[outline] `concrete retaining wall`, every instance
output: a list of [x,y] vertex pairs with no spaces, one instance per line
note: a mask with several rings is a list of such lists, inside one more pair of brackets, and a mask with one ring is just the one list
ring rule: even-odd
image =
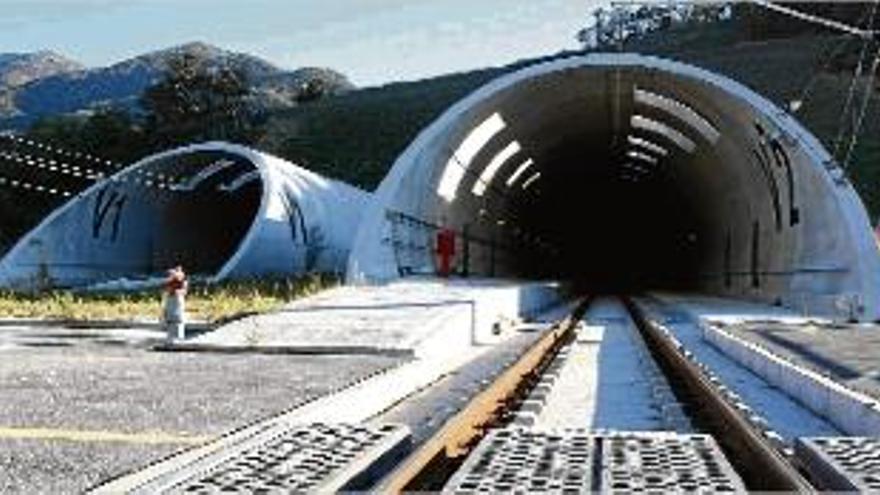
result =
[[481,286],[479,282],[448,303],[449,307],[441,313],[425,323],[425,330],[405,345],[413,349],[416,356],[421,357],[453,353],[474,345],[488,345],[502,341],[511,335],[512,326],[515,322],[534,317],[543,311],[563,302],[564,295],[559,284],[548,282],[533,282],[513,283],[500,285],[495,282],[491,285]]

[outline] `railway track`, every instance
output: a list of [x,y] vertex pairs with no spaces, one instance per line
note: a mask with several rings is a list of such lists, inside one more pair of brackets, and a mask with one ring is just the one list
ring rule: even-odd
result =
[[[426,387],[355,423],[314,423],[288,418],[239,431],[220,443],[208,445],[97,488],[106,493],[213,493],[219,491],[367,491],[385,493],[441,490],[448,493],[517,492],[585,493],[798,491],[880,489],[880,468],[876,468],[880,442],[875,438],[849,437],[714,347],[702,332],[701,324],[676,307],[648,297],[632,298],[593,298],[551,314],[571,314],[552,325],[538,322],[524,327]],[[334,397],[333,407],[357,407],[358,402]],[[377,394],[392,384],[383,382],[379,388],[367,383]]]
[[698,490],[709,491],[813,491],[793,457],[790,445],[682,344],[664,320],[633,299],[602,299],[585,301],[572,316],[554,326],[524,354],[407,457],[375,488],[386,493],[431,490],[462,492],[526,490],[555,491]]

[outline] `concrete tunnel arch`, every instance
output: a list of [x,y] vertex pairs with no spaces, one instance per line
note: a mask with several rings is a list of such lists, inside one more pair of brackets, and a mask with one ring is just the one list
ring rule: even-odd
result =
[[288,276],[311,272],[344,272],[353,237],[370,194],[350,185],[321,176],[279,158],[243,146],[222,142],[210,142],[181,147],[152,155],[96,183],[58,208],[18,242],[0,261],[0,286],[13,288],[93,286],[125,280],[135,282],[163,276],[166,269],[181,263],[193,277],[211,282],[271,276]]
[[638,54],[589,54],[537,64],[497,78],[461,100],[424,129],[399,157],[375,193],[359,229],[347,267],[350,282],[384,281],[414,274],[433,274],[433,234],[443,222],[459,234],[458,270],[466,275],[570,280],[592,291],[677,290],[781,304],[813,314],[834,314],[845,301],[863,320],[880,317],[877,285],[880,280],[880,256],[864,206],[836,163],[816,138],[787,113],[748,88],[726,77],[683,63]]

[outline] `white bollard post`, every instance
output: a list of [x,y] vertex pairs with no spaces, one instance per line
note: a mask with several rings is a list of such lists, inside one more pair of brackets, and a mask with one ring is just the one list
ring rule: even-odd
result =
[[185,297],[188,286],[186,276],[181,267],[178,266],[168,271],[168,277],[165,284],[165,290],[162,320],[164,328],[166,332],[166,339],[170,342],[177,340],[183,340],[185,337],[185,326],[186,322],[185,309]]

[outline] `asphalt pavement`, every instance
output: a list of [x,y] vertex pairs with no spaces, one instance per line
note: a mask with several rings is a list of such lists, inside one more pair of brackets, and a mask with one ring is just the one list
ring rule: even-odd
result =
[[0,493],[77,493],[104,481],[204,442],[229,431],[289,409],[381,369],[397,365],[401,359],[384,356],[306,356],[156,352],[149,349],[162,335],[150,330],[103,329],[98,330],[33,327],[0,327]]

